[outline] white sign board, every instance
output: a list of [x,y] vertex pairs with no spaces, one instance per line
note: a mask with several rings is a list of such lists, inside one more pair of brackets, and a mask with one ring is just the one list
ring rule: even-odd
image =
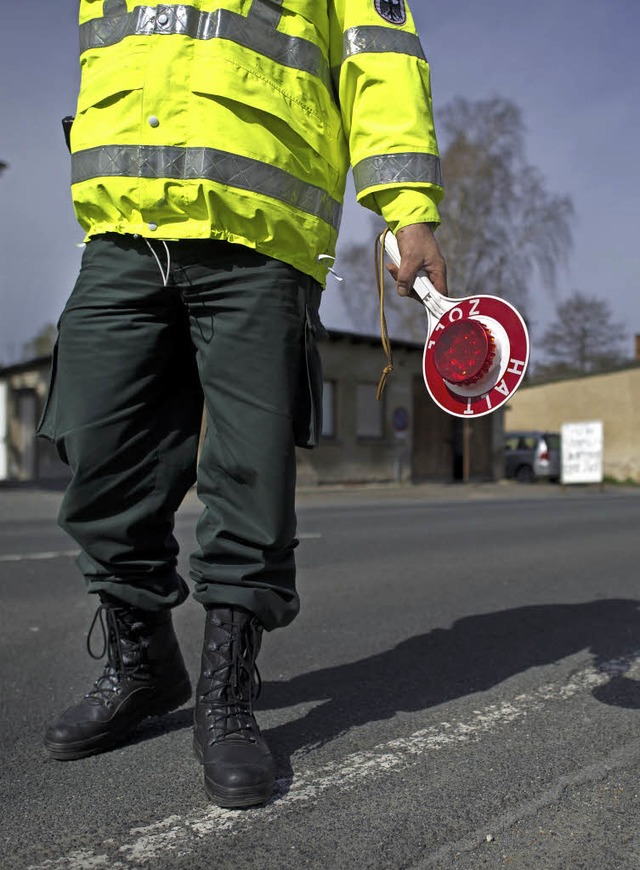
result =
[[6,479],[8,475],[7,450],[8,420],[7,408],[8,396],[7,382],[3,381],[0,384],[0,480]]
[[586,422],[563,424],[561,428],[561,484],[584,483],[603,483],[603,452],[604,442],[602,421],[590,421]]

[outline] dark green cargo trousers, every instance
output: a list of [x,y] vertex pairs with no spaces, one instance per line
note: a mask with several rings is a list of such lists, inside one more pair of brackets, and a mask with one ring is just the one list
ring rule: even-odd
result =
[[[173,532],[175,513],[197,476],[198,495],[204,506],[196,531],[199,549],[190,557],[195,599],[204,604],[238,605],[253,611],[267,630],[286,625],[300,608],[295,586],[295,443],[313,447],[320,422],[321,377],[315,340],[321,289],[314,280],[291,267],[242,246],[214,241],[147,242],[142,238],[111,234],[90,241],[84,252],[79,278],[61,316],[48,399],[38,433],[52,440],[73,474],[61,506],[59,523],[82,548],[78,561],[90,592],[105,592],[136,607],[152,610],[176,606],[186,598],[188,589],[176,570],[178,548]],[[206,428],[197,462],[204,396]]]

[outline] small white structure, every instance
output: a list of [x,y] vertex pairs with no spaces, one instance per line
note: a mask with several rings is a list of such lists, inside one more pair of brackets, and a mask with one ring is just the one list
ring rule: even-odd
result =
[[5,480],[8,476],[8,388],[6,382],[0,380],[0,480]]
[[604,458],[604,429],[602,421],[564,423],[561,428],[561,484],[603,483]]

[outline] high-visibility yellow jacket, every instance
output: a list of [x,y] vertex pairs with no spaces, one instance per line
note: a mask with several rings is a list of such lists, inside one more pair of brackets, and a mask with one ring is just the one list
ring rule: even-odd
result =
[[291,264],[323,283],[328,269],[323,254],[334,255],[347,173],[351,163],[358,201],[384,216],[394,230],[408,223],[438,220],[437,204],[442,192],[437,146],[432,119],[429,71],[406,0],[192,0],[187,4],[149,2],[138,6],[138,0],[80,0],[81,85],[72,133],[72,192],[76,213],[88,236],[106,232],[129,233],[165,239],[222,239],[246,245]]

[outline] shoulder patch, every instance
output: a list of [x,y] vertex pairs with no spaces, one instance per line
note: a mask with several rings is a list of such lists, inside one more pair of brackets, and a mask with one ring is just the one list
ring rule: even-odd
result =
[[374,5],[377,12],[384,20],[392,24],[399,25],[405,24],[407,19],[407,14],[404,0],[374,0]]

